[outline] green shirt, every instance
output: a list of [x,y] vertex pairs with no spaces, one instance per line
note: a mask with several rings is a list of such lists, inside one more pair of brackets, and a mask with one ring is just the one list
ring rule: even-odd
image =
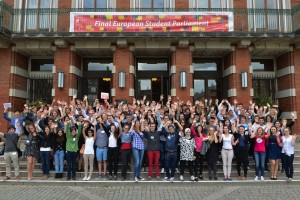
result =
[[78,143],[82,128],[82,124],[81,123],[77,123],[78,128],[76,132],[76,137],[73,137],[70,131],[70,124],[69,122],[66,126],[66,151],[73,152],[77,152],[78,150]]

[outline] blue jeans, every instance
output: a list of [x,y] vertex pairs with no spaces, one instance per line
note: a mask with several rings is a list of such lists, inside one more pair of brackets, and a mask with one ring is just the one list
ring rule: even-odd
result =
[[289,155],[291,156],[286,155],[285,154],[283,158],[284,162],[284,167],[287,179],[288,178],[293,178],[293,166],[294,154]]
[[141,175],[141,170],[143,158],[144,150],[140,150],[136,148],[133,148],[132,151],[133,151],[133,155],[135,163],[134,172],[134,177],[140,177]]
[[50,165],[50,157],[51,151],[40,151],[40,155],[42,166],[42,170],[44,175],[49,175]]
[[64,152],[63,150],[59,150],[57,151],[56,151],[54,156],[55,162],[55,173],[63,173],[64,163]]
[[265,166],[265,164],[266,152],[254,152],[255,164],[255,172],[256,176],[259,176],[259,170],[261,170],[261,176],[264,176]]
[[77,156],[77,152],[69,152],[69,150],[66,154],[67,162],[67,178],[71,178],[71,171],[72,173],[72,178],[76,178],[76,168],[77,164],[76,166]]
[[167,142],[161,141],[160,142],[160,162],[161,168],[165,168],[165,143]]
[[[166,176],[169,178],[174,177],[175,173],[175,169],[177,162],[177,152],[166,152]],[[170,172],[169,170],[171,166],[171,174],[170,176]]]

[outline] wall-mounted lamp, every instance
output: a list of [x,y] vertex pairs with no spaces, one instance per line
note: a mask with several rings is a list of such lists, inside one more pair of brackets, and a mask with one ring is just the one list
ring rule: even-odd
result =
[[241,75],[242,88],[247,88],[248,86],[248,73],[246,72],[242,72]]
[[64,72],[58,72],[58,88],[63,88],[64,86]]
[[125,87],[125,83],[126,75],[124,71],[120,71],[122,72],[119,72],[119,86],[120,88],[124,88]]
[[180,87],[184,88],[187,87],[187,75],[186,71],[181,71],[180,74]]

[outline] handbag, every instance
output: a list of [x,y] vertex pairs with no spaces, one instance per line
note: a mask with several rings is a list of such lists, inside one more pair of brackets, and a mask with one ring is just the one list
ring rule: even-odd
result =
[[80,150],[80,154],[84,154],[85,148],[85,144],[83,144]]

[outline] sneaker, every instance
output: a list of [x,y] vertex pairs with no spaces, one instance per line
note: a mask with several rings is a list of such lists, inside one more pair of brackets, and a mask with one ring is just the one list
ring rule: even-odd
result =
[[227,178],[228,181],[232,181],[232,179],[231,178]]
[[258,176],[256,176],[254,180],[257,181],[258,181]]
[[117,175],[114,175],[114,180],[117,180]]
[[218,180],[218,178],[216,177],[214,177],[214,180]]
[[260,179],[262,181],[264,181],[264,177],[262,175]]
[[180,181],[184,181],[183,175],[180,175]]
[[72,178],[68,177],[67,176],[66,181],[70,181],[70,179]]
[[47,180],[49,178],[48,175],[45,175],[43,180]]
[[144,178],[140,176],[141,177],[136,177],[140,180],[138,181],[144,181],[145,179]]
[[194,180],[194,181],[198,182],[198,178],[196,176]]
[[294,180],[292,178],[288,178],[288,182],[292,182]]
[[174,182],[174,177],[171,177],[170,180],[172,182]]
[[166,177],[162,180],[167,181],[171,180],[167,177]]
[[209,177],[209,180],[212,180],[212,177]]
[[83,179],[83,181],[86,181],[87,179],[86,175]]
[[138,182],[139,180],[136,176],[135,178],[135,182]]
[[112,180],[113,179],[111,174],[110,176],[109,174],[109,180]]
[[159,181],[160,180],[160,176],[158,176],[155,178]]
[[194,175],[193,177],[192,175],[190,178],[190,181],[194,181],[195,179]]
[[164,173],[164,168],[162,168],[160,173]]
[[222,179],[225,181],[226,181],[229,179],[227,178]]
[[199,179],[202,180],[203,180],[203,178],[200,174]]
[[7,176],[2,180],[7,181],[5,180],[10,180],[10,177]]
[[87,181],[91,180],[91,176],[90,176],[85,180]]
[[148,180],[151,180],[152,177],[150,176],[148,176]]
[[76,177],[73,177],[72,180],[76,180]]

